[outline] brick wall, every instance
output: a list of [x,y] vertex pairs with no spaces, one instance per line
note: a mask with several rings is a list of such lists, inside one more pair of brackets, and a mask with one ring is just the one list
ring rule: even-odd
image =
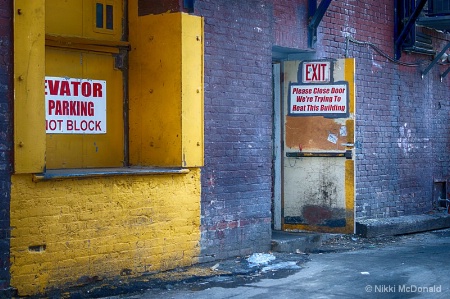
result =
[[182,11],[182,3],[180,3],[184,0],[170,0],[156,1],[138,0],[138,11],[139,15],[158,14],[169,12],[177,12]]
[[13,175],[11,193],[11,267],[11,286],[17,289],[19,296],[33,295],[56,289],[79,285],[96,280],[139,275],[150,272],[167,270],[191,265],[198,262],[200,233],[200,168],[191,168],[187,174],[137,176],[118,176],[80,179],[53,180],[33,183],[31,175]]
[[[432,195],[433,179],[449,176],[449,155],[448,139],[450,127],[447,120],[449,114],[448,93],[450,80],[440,83],[439,72],[443,72],[444,68],[436,66],[422,81],[420,72],[431,62],[432,57],[423,55],[403,53],[401,60],[410,63],[424,61],[420,66],[408,67],[393,63],[366,46],[349,45],[349,56],[356,57],[357,115],[356,127],[357,131],[356,138],[359,145],[357,149],[357,186],[356,217],[380,218],[425,213],[433,209]],[[344,38],[347,33],[358,40],[372,42],[384,52],[393,57],[393,23],[394,17],[392,0],[363,2],[346,1],[332,4],[324,21],[326,25],[322,30],[322,42],[326,53],[344,54]],[[434,41],[435,49],[442,49],[445,36],[428,31],[438,37]],[[326,30],[338,30],[335,34],[325,35]]]
[[9,284],[9,245],[10,233],[9,229],[10,225],[9,217],[10,197],[10,184],[11,164],[12,142],[12,121],[11,117],[12,89],[12,22],[11,18],[12,8],[12,0],[0,0],[0,133],[0,184],[1,188],[0,197],[0,298],[2,294],[2,290],[7,288]]
[[202,170],[202,260],[218,259],[269,249],[271,232],[271,208],[272,140],[271,46],[270,11],[266,1],[252,0],[247,1],[233,0],[197,0],[195,5],[196,13],[205,17],[205,166]]
[[[424,62],[420,66],[414,67],[403,66],[390,61],[369,47],[350,43],[348,50],[349,57],[356,57],[357,112],[356,117],[357,164],[356,177],[357,188],[356,203],[356,216],[369,218],[386,217],[423,213],[432,210],[432,197],[433,179],[449,178],[450,154],[449,138],[450,130],[448,119],[450,108],[448,101],[450,76],[440,83],[439,76],[447,67],[437,66],[422,80],[420,73],[431,61],[432,57],[424,55],[403,53],[401,61],[413,63],[419,61]],[[358,40],[372,43],[385,53],[393,57],[394,52],[393,39],[394,4],[391,0],[353,1],[333,1],[318,28],[318,41],[316,45],[316,58],[343,58],[346,51],[346,36],[350,36]],[[282,46],[291,46],[297,44],[299,49],[306,48],[306,36],[304,32],[304,23],[298,16],[292,19],[301,27],[296,29],[287,23],[276,27],[274,42]],[[301,13],[306,15],[306,1],[274,1],[275,11],[282,11],[284,15]],[[427,32],[434,36],[434,47],[440,52],[449,37],[431,30]],[[300,35],[305,42],[296,42]],[[293,18],[288,16],[282,20]],[[277,18],[274,23],[280,22]]]
[[[267,243],[269,226],[271,135],[270,49],[272,45],[307,50],[307,0],[247,1],[218,1],[196,0],[195,13],[205,17],[205,167],[202,172],[202,252],[204,257],[223,257],[250,251]],[[430,62],[431,56],[403,53],[402,62],[426,61],[419,67],[408,67],[393,63],[369,47],[350,43],[346,50],[346,36],[373,43],[384,53],[393,56],[393,31],[394,11],[393,2],[389,0],[355,1],[333,1],[319,26],[315,57],[319,59],[328,58],[344,58],[346,52],[356,60],[357,112],[356,145],[356,216],[373,218],[423,213],[432,209],[433,178],[448,178],[450,162],[448,117],[450,108],[448,102],[449,76],[441,83],[438,75],[446,69],[437,66],[422,80],[419,72]],[[433,32],[436,49],[441,49],[447,37]]]
[[275,45],[290,48],[306,49],[308,38],[307,32],[308,10],[308,5],[307,1],[301,0],[272,0],[273,4],[272,20],[273,32],[273,41]]

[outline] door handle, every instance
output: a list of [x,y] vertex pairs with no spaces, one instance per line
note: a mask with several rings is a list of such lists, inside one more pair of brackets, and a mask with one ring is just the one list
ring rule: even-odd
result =
[[305,157],[312,157],[310,158],[317,157],[344,157],[347,159],[352,159],[353,155],[352,150],[348,149],[344,152],[286,152],[286,157],[292,157],[296,158]]

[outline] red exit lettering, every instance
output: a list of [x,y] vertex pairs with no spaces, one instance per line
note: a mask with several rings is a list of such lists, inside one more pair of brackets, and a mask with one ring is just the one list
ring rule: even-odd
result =
[[303,82],[328,82],[329,80],[329,63],[321,62],[322,63],[312,62],[310,63],[305,63],[304,66],[304,73],[303,71],[304,77]]

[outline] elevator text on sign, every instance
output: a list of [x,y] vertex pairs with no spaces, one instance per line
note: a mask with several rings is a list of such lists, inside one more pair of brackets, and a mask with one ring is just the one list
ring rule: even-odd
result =
[[46,133],[57,134],[102,134],[106,133],[106,81],[85,79],[58,77],[45,77],[45,98],[46,120]]
[[304,116],[309,115],[324,115],[340,117],[348,114],[348,84],[344,82],[340,83],[323,85],[291,85],[290,90],[290,96],[289,115],[300,115]]
[[302,62],[302,83],[329,83],[331,79],[330,77],[331,71],[331,61],[317,61],[313,62]]

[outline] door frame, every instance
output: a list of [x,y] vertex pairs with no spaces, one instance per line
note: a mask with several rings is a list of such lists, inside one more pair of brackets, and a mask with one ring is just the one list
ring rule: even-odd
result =
[[273,140],[273,164],[274,168],[273,175],[274,173],[273,204],[273,228],[276,230],[282,230],[283,208],[283,183],[282,185],[283,169],[282,165],[283,159],[282,154],[283,152],[282,143],[283,126],[281,125],[282,109],[282,95],[283,91],[281,85],[282,62],[275,62],[272,64],[273,86],[273,107],[274,111],[273,122],[274,137]]

